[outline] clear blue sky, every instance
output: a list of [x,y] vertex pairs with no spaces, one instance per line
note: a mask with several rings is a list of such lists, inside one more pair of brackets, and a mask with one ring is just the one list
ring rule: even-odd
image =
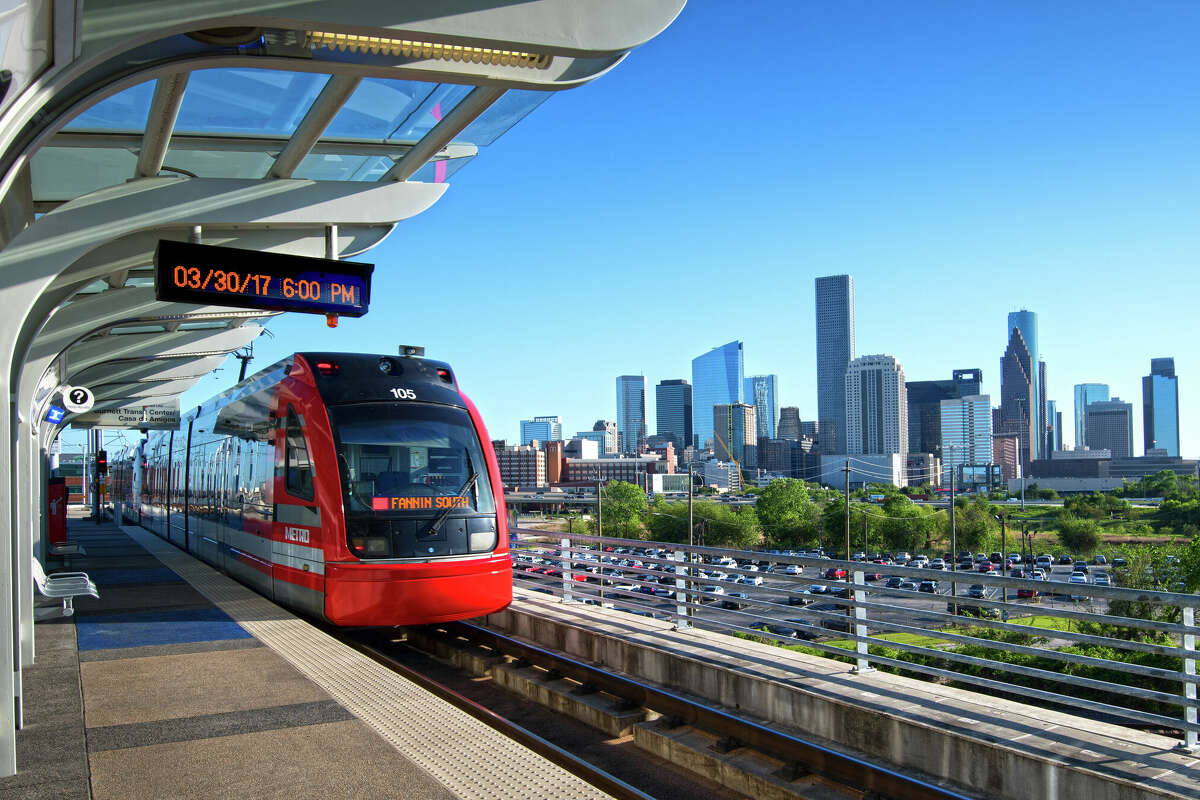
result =
[[[813,278],[848,272],[856,281],[857,354],[888,353],[898,357],[909,380],[948,378],[953,368],[980,367],[996,405],[1007,312],[1024,307],[1037,312],[1050,399],[1056,399],[1072,432],[1072,384],[1101,381],[1134,406],[1135,453],[1141,454],[1141,381],[1152,357],[1173,356],[1180,379],[1182,455],[1200,457],[1200,378],[1197,259],[1200,252],[1200,47],[1200,4],[1193,2],[784,2],[713,3],[695,0],[669,29],[595,83],[553,97],[456,175],[444,199],[363,258],[377,264],[371,314],[330,331],[319,316],[274,320],[256,346],[255,368],[300,348],[394,352],[398,343],[424,344],[430,356],[450,361],[496,437],[516,440],[520,418],[560,413],[567,434],[615,416],[615,375],[644,372],[649,386],[649,432],[654,432],[653,385],[663,378],[688,378],[692,357],[734,338],[745,341],[746,373],[778,373],[782,405],[796,405],[807,420],[816,412]],[[231,358],[224,370],[185,395],[185,409],[234,381],[237,365]]]

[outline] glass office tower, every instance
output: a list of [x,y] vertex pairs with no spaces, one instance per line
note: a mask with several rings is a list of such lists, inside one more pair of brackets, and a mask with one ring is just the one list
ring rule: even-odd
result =
[[618,451],[623,454],[639,455],[646,438],[646,381],[643,375],[623,375],[616,378]]
[[520,420],[520,433],[521,445],[529,445],[534,439],[541,442],[552,441],[562,441],[561,416],[555,416],[535,416],[532,420]]
[[779,417],[778,384],[777,374],[751,376],[745,378],[743,390],[745,403],[756,406],[756,438],[776,439],[776,424]]
[[815,278],[815,301],[819,444],[821,454],[847,453],[845,380],[847,368],[855,356],[853,278],[849,274]]
[[1086,410],[1088,403],[1109,401],[1109,385],[1099,383],[1083,383],[1074,385],[1074,416],[1075,448],[1083,448],[1087,444],[1086,425]]
[[693,430],[700,448],[710,447],[713,436],[713,407],[743,402],[744,365],[743,342],[732,341],[693,359],[692,364]]
[[656,387],[656,434],[670,438],[674,446],[677,456],[682,456],[683,447],[694,445],[692,403],[693,405],[692,386],[684,379],[662,380]]
[[1179,457],[1179,433],[1178,382],[1175,374],[1173,358],[1153,358],[1151,362],[1151,374],[1142,378],[1143,397],[1144,453],[1149,455],[1152,450],[1162,450],[1169,456]]
[[1032,450],[1030,460],[1043,457],[1045,421],[1044,389],[1039,378],[1039,361],[1037,313],[1023,309],[1007,315],[1006,343],[1010,338],[1014,328],[1020,331],[1021,337],[1029,354],[1033,402],[1029,409],[1034,429],[1031,439]]

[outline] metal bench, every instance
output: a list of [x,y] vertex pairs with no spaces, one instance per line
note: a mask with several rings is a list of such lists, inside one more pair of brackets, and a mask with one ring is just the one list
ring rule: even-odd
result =
[[73,597],[86,595],[99,599],[98,589],[85,572],[76,572],[57,573],[47,576],[38,558],[32,558],[32,575],[38,591],[44,596],[63,600],[62,616],[70,616],[74,614]]

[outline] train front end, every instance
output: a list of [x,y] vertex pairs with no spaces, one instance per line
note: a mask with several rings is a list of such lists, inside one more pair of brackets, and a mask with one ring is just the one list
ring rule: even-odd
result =
[[336,480],[318,481],[317,498],[321,506],[335,510],[334,526],[325,525],[325,617],[340,626],[418,625],[476,617],[504,609],[512,599],[512,564],[499,468],[484,425],[474,405],[460,391],[448,364],[421,358],[325,353],[298,354],[290,378],[313,381],[328,421],[326,441],[312,442],[337,464]]

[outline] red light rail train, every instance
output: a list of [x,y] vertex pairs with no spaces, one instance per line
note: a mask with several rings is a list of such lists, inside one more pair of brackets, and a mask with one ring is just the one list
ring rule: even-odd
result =
[[418,625],[473,617],[501,610],[512,600],[512,564],[499,468],[484,424],[447,364],[418,357],[332,353],[296,353],[247,378],[184,417],[178,430],[155,432],[112,468],[123,515],[285,606],[340,626]]

